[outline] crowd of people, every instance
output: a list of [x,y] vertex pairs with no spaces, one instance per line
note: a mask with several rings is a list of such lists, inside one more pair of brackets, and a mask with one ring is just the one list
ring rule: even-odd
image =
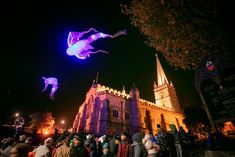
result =
[[171,131],[165,131],[158,123],[157,128],[157,134],[153,135],[151,131],[145,132],[137,132],[131,135],[126,132],[122,132],[121,134],[117,135],[105,135],[97,136],[93,134],[83,133],[71,133],[65,130],[64,133],[58,136],[48,137],[44,139],[42,143],[35,144],[33,141],[34,137],[24,135],[20,135],[18,139],[13,138],[9,137],[1,140],[0,156],[3,157],[185,157],[190,156],[189,153],[194,147],[194,141],[193,137],[190,132],[186,132],[181,126],[178,130],[174,124],[169,125]]

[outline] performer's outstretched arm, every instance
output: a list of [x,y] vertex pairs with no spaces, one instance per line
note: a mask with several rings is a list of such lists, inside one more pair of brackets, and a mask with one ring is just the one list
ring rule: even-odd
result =
[[86,31],[80,32],[80,37],[79,37],[80,39],[83,35],[88,33],[92,31],[98,32],[96,29],[92,28],[90,28],[90,29]]
[[127,31],[126,30],[123,30],[119,31],[113,35],[107,34],[101,33],[103,32],[96,33],[88,37],[87,40],[89,44],[101,38],[105,38],[108,37],[113,38],[117,37],[121,35],[126,35],[127,33]]
[[127,30],[124,29],[124,30],[119,31],[112,36],[112,38],[118,37],[118,36],[122,35],[126,35],[127,34]]

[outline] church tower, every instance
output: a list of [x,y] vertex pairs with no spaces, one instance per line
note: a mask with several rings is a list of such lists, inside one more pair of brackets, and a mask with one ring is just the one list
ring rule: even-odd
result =
[[154,89],[155,103],[164,108],[166,108],[173,111],[177,112],[181,112],[181,110],[178,99],[176,93],[176,92],[172,83],[172,82],[169,83],[167,78],[162,67],[157,55],[156,53],[156,57],[157,75],[157,85],[154,81]]

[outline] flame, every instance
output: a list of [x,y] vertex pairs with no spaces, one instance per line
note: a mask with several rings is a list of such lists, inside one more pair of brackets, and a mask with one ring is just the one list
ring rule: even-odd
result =
[[52,134],[54,130],[53,127],[55,122],[54,119],[48,119],[48,121],[46,125],[47,126],[42,127],[38,129],[38,133],[41,134],[45,135]]
[[52,132],[52,128],[43,128],[39,130],[38,129],[38,133],[40,133],[44,135],[48,135]]

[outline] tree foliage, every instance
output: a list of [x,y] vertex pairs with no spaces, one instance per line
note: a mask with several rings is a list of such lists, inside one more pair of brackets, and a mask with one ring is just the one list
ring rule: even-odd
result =
[[183,69],[196,69],[201,59],[205,56],[213,54],[232,54],[234,51],[234,46],[231,40],[226,38],[226,34],[223,23],[224,17],[223,13],[218,3],[220,1],[212,0],[167,0],[133,0],[128,4],[121,4],[122,13],[128,15],[130,18],[131,24],[138,28],[143,35],[147,37],[146,43],[151,47],[155,48],[157,52],[161,52],[171,66]]
[[51,112],[39,113],[41,112],[37,112],[30,115],[31,120],[30,125],[31,123],[30,127],[33,128],[34,128],[38,131],[42,130],[43,129],[52,129],[53,126],[55,122],[55,119],[53,117]]

